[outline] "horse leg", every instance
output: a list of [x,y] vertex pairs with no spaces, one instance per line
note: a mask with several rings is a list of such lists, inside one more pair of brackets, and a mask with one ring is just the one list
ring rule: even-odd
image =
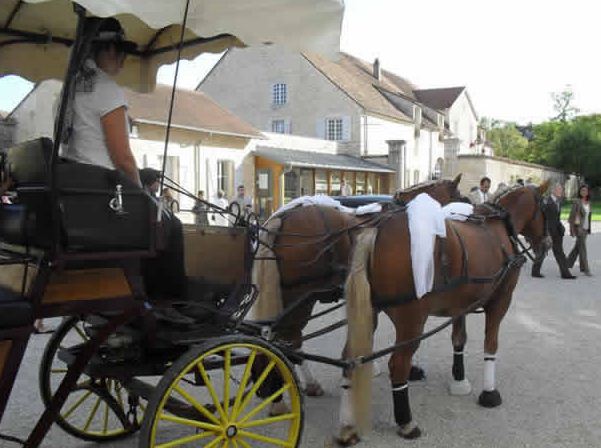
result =
[[498,348],[498,336],[500,324],[508,309],[511,302],[512,294],[519,275],[519,269],[515,269],[508,273],[505,281],[501,284],[499,289],[485,307],[485,330],[484,353],[484,369],[483,390],[478,399],[479,404],[484,407],[490,408],[499,406],[502,402],[502,398],[496,387],[495,369],[496,365],[496,355]]
[[453,323],[452,330],[453,359],[452,372],[453,377],[449,384],[449,391],[451,395],[467,395],[471,393],[472,389],[470,382],[465,376],[464,357],[464,347],[467,340],[466,325],[466,321],[465,316],[458,319]]
[[405,439],[413,439],[417,438],[421,435],[421,431],[412,418],[409,400],[408,379],[411,368],[411,362],[413,353],[417,347],[409,347],[393,353],[389,362],[389,366],[393,399],[395,420],[398,426],[398,434]]
[[303,360],[297,367],[297,372],[300,378],[301,382],[304,386],[305,394],[308,396],[315,397],[324,396],[324,391],[321,385],[315,378],[307,362]]

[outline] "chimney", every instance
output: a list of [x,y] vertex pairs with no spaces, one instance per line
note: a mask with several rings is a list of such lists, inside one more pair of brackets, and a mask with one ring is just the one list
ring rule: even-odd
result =
[[373,67],[373,77],[377,79],[379,81],[381,77],[381,71],[379,58],[377,58],[374,60]]

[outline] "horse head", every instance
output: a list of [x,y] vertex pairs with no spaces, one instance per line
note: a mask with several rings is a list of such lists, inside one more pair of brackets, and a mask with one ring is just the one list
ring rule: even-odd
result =
[[504,208],[510,214],[512,224],[516,234],[521,234],[528,240],[535,251],[538,251],[542,243],[546,233],[545,227],[545,218],[542,212],[542,196],[549,186],[549,182],[546,181],[538,187],[533,185],[523,186],[511,189],[499,196],[496,202]]
[[407,203],[420,193],[427,193],[443,205],[445,205],[451,202],[462,201],[462,197],[459,191],[458,186],[461,180],[462,174],[458,174],[454,180],[445,179],[434,181],[429,181],[417,184],[407,189],[397,191],[394,196],[395,202]]

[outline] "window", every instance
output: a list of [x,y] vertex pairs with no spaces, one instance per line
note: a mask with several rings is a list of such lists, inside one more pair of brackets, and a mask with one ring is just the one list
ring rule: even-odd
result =
[[326,139],[331,140],[338,141],[343,140],[343,122],[342,118],[335,118],[331,119],[326,119]]
[[310,196],[314,195],[314,177],[313,170],[307,169],[300,169],[300,196],[308,195]]
[[272,92],[272,105],[283,105],[287,103],[287,85],[284,83],[277,83],[273,85]]
[[277,119],[279,120],[272,120],[272,124],[271,128],[272,132],[276,133],[280,133],[282,134],[286,133],[286,124],[285,120],[281,119]]
[[330,173],[330,190],[329,194],[333,196],[340,195],[341,193],[341,173],[338,171],[333,171],[331,172]]
[[366,173],[362,172],[357,172],[356,175],[356,186],[355,193],[358,195],[362,195],[366,193]]
[[328,183],[327,179],[327,175],[326,171],[322,170],[316,170],[315,173],[315,193],[316,195],[321,194],[327,194]]
[[217,163],[217,183],[218,189],[223,190],[227,198],[230,198],[234,196],[234,162],[231,160],[219,160]]
[[435,180],[439,179],[442,177],[443,163],[444,162],[442,158],[438,158],[434,167],[434,169],[432,175],[432,179]]
[[300,169],[292,169],[292,170],[284,174],[284,204],[286,204],[292,200],[298,197],[298,193],[300,188],[299,184],[300,176]]

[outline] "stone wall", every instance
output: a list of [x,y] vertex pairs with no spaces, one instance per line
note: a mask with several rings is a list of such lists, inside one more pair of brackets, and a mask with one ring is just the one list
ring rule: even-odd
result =
[[557,169],[541,165],[508,159],[506,158],[482,155],[458,155],[455,162],[445,164],[448,168],[445,172],[445,177],[451,178],[460,173],[464,174],[460,186],[463,193],[467,193],[473,186],[478,186],[481,178],[485,176],[489,177],[492,182],[491,191],[495,191],[499,183],[514,184],[518,178],[537,184],[547,180],[554,182],[563,182],[566,186],[566,195],[571,196],[574,188],[575,178]]

